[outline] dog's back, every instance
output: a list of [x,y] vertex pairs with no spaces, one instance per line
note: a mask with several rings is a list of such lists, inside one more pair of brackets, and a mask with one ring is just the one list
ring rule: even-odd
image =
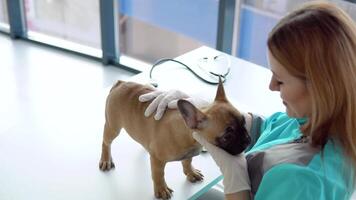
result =
[[151,154],[163,160],[168,161],[184,159],[187,156],[196,155],[200,147],[191,136],[191,131],[186,127],[182,118],[178,110],[167,110],[162,119],[157,121],[152,117],[145,117],[144,112],[150,102],[143,103],[138,101],[138,97],[143,94],[155,90],[151,87],[131,82],[118,81],[112,88],[108,96],[106,104],[106,123],[113,129],[118,131],[123,127],[131,137],[143,146]]

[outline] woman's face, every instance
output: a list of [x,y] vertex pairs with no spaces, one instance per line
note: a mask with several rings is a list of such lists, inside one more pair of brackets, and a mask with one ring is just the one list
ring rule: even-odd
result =
[[269,87],[273,91],[279,91],[283,103],[286,107],[286,111],[288,116],[301,118],[302,117],[306,117],[310,116],[311,108],[311,99],[307,87],[306,81],[296,77],[290,74],[273,56],[270,52],[268,52],[269,64],[273,75],[272,76]]

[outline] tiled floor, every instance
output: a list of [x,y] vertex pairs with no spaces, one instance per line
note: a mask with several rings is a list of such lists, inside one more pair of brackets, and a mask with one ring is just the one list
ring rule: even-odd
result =
[[[25,199],[108,199],[103,196],[98,196],[91,194],[90,187],[85,183],[98,181],[104,175],[98,171],[98,162],[100,151],[100,140],[102,133],[104,102],[107,90],[118,79],[124,79],[135,75],[119,68],[110,66],[104,67],[100,62],[52,48],[21,40],[11,40],[9,36],[0,33],[0,200]],[[76,188],[82,188],[87,194],[79,194],[75,192]],[[97,172],[94,176],[89,174],[88,168]]]

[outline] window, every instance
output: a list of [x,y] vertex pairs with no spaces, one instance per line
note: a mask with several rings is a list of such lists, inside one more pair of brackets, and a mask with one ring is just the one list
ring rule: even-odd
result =
[[[4,2],[10,2],[10,23],[12,27],[10,34],[12,38],[22,38],[77,52],[102,59],[103,64],[112,64],[130,68],[134,71],[142,71],[160,58],[173,58],[204,45],[225,50],[225,46],[231,46],[232,34],[225,36],[229,31],[225,29],[227,23],[232,23],[231,14],[235,10],[224,0],[197,0],[193,1],[187,0],[174,1],[158,0],[147,0],[143,1],[137,0],[50,0],[0,0]],[[218,20],[225,22],[218,25]],[[224,17],[228,11],[228,17]]]
[[0,30],[4,31],[9,32],[9,27],[7,7],[7,1],[5,0],[0,0]]
[[28,37],[31,39],[57,46],[88,54],[97,57],[101,57],[100,19],[99,16],[99,1],[97,0],[48,0],[24,0]]
[[173,58],[203,45],[215,48],[216,44],[217,30],[218,7],[219,1],[215,0],[197,0],[193,1],[187,0],[174,1],[158,0],[147,0],[143,3],[138,0],[119,0],[119,47],[121,55],[127,56],[151,64],[162,58]]

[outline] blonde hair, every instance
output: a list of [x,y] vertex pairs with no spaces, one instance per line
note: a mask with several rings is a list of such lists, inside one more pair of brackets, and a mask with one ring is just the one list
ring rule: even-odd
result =
[[303,134],[311,136],[313,145],[319,145],[324,146],[329,138],[335,138],[340,141],[347,156],[349,156],[355,167],[356,161],[356,48],[356,24],[346,13],[331,3],[323,2],[313,2],[307,4],[291,13],[285,17],[274,27],[269,36],[267,44],[270,51],[275,58],[293,75],[305,80],[312,100],[312,111],[308,121],[301,129]]

